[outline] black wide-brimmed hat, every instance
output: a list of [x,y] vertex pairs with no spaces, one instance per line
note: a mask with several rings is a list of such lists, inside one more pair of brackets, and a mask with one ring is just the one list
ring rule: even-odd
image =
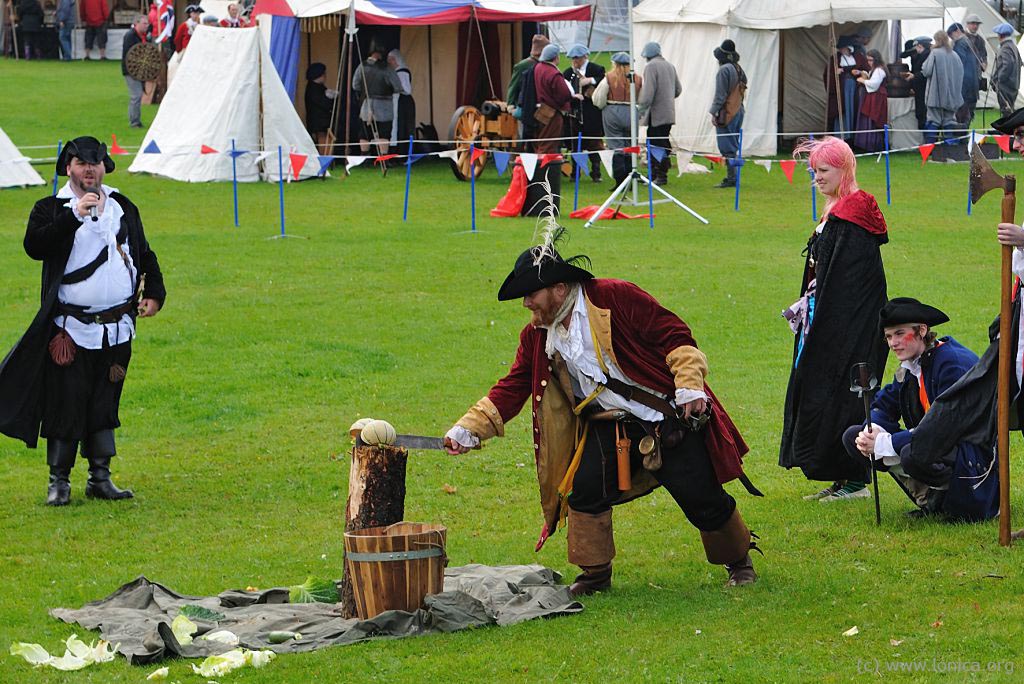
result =
[[591,273],[575,264],[580,263],[589,264],[589,259],[582,255],[575,256],[565,261],[555,249],[537,246],[526,250],[518,257],[513,268],[499,289],[498,301],[506,301],[524,297],[541,289],[563,282],[569,283],[585,281],[594,277]]
[[948,316],[939,309],[922,303],[916,299],[908,297],[898,297],[890,300],[882,308],[879,315],[879,324],[881,329],[905,324],[920,323],[933,327],[949,321]]
[[1021,108],[1004,117],[998,119],[991,123],[992,128],[1006,134],[1013,135],[1016,129],[1024,125],[1024,108]]
[[731,62],[735,62],[739,60],[739,56],[736,50],[734,41],[730,39],[725,39],[719,47],[714,48],[713,53],[715,58],[720,62],[728,61]]
[[78,158],[82,161],[91,164],[103,164],[106,173],[111,173],[115,167],[114,162],[108,154],[106,145],[95,138],[90,136],[81,136],[70,141],[62,148],[56,163],[56,173],[61,176],[67,176],[67,167],[72,158]]

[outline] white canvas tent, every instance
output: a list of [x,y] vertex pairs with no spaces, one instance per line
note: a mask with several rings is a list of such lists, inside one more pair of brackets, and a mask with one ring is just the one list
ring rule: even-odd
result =
[[42,185],[46,183],[30,164],[27,157],[23,156],[4,131],[0,127],[0,187],[20,187],[34,185]]
[[836,36],[852,33],[866,25],[873,33],[869,46],[888,54],[890,41],[887,20],[942,17],[943,6],[935,0],[750,0],[644,0],[633,10],[634,46],[638,52],[647,41],[659,41],[665,58],[677,66],[685,94],[676,100],[676,124],[671,132],[674,146],[702,153],[717,153],[715,131],[709,116],[717,67],[712,51],[726,38],[734,39],[749,81],[744,124],[743,150],[745,155],[771,155],[777,152],[777,133],[821,132],[825,124],[826,95],[822,78],[829,53],[829,25],[834,23]]
[[[922,35],[931,36],[938,30],[944,30],[951,24],[957,22],[963,23],[965,17],[970,14],[976,14],[983,20],[979,32],[986,40],[986,55],[984,60],[988,67],[984,75],[990,77],[996,54],[999,48],[999,38],[992,32],[992,28],[1005,20],[983,0],[952,0],[958,6],[945,8],[944,16],[940,18],[901,21],[901,32],[904,40],[911,39]],[[998,108],[998,103],[993,91],[980,93],[978,107]],[[1024,94],[1017,94],[1016,107],[1024,107]]]
[[[282,148],[284,176],[291,177],[288,153],[308,155],[299,175],[300,179],[316,176],[320,167],[315,146],[299,118],[269,57],[266,45],[258,28],[234,29],[200,26],[195,31],[172,83],[129,171],[151,173],[189,182],[232,180],[232,160],[229,154],[233,139],[238,150],[253,151],[237,158],[238,181],[278,180],[277,148]],[[203,144],[216,150],[219,154],[200,154]],[[159,154],[144,152],[154,142],[160,150]],[[260,160],[259,151],[272,152],[271,156]]]

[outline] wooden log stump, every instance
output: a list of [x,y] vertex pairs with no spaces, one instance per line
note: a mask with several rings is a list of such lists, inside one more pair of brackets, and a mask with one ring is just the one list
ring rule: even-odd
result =
[[[353,447],[350,468],[348,497],[345,516],[345,531],[349,532],[370,527],[390,525],[404,520],[404,503],[406,492],[406,471],[408,452],[406,448],[383,445],[370,445],[360,444]],[[345,617],[357,617],[349,569],[346,561],[341,590],[342,611]]]

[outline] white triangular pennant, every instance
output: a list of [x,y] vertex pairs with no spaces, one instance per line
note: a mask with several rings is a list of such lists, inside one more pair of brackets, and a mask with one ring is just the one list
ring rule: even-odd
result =
[[532,180],[535,172],[538,161],[538,155],[534,153],[521,153],[520,158],[528,180]]
[[688,167],[693,157],[693,153],[686,151],[680,151],[676,153],[677,163],[677,177],[681,177]]
[[276,154],[276,152],[270,151],[263,151],[258,154],[253,163],[258,163],[270,157],[271,155]]
[[599,150],[597,153],[603,166],[605,169],[608,176],[614,176],[614,170],[613,172],[612,162],[614,154],[614,150]]
[[772,164],[771,160],[754,160],[755,164],[765,169],[769,174],[772,169]]
[[370,157],[368,156],[347,156],[346,159],[346,172],[350,171],[353,168],[361,164]]
[[444,158],[454,160],[456,160],[460,150],[448,150],[446,151],[442,151],[436,155],[440,158]]

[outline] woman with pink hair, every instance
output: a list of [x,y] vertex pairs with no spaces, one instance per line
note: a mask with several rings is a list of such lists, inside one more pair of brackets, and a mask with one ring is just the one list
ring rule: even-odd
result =
[[785,405],[779,464],[786,468],[800,467],[807,479],[833,483],[804,499],[827,502],[870,497],[866,484],[869,475],[867,458],[859,462],[849,459],[841,441],[845,428],[865,419],[862,401],[850,389],[851,369],[855,363],[868,362],[876,376],[882,376],[888,351],[878,327],[878,313],[887,300],[886,281],[879,247],[888,241],[886,223],[873,196],[858,188],[856,180],[856,159],[848,144],[836,137],[801,142],[794,151],[794,158],[807,158],[815,186],[825,199],[822,219],[808,240],[799,300],[783,313],[795,334],[793,357]]

